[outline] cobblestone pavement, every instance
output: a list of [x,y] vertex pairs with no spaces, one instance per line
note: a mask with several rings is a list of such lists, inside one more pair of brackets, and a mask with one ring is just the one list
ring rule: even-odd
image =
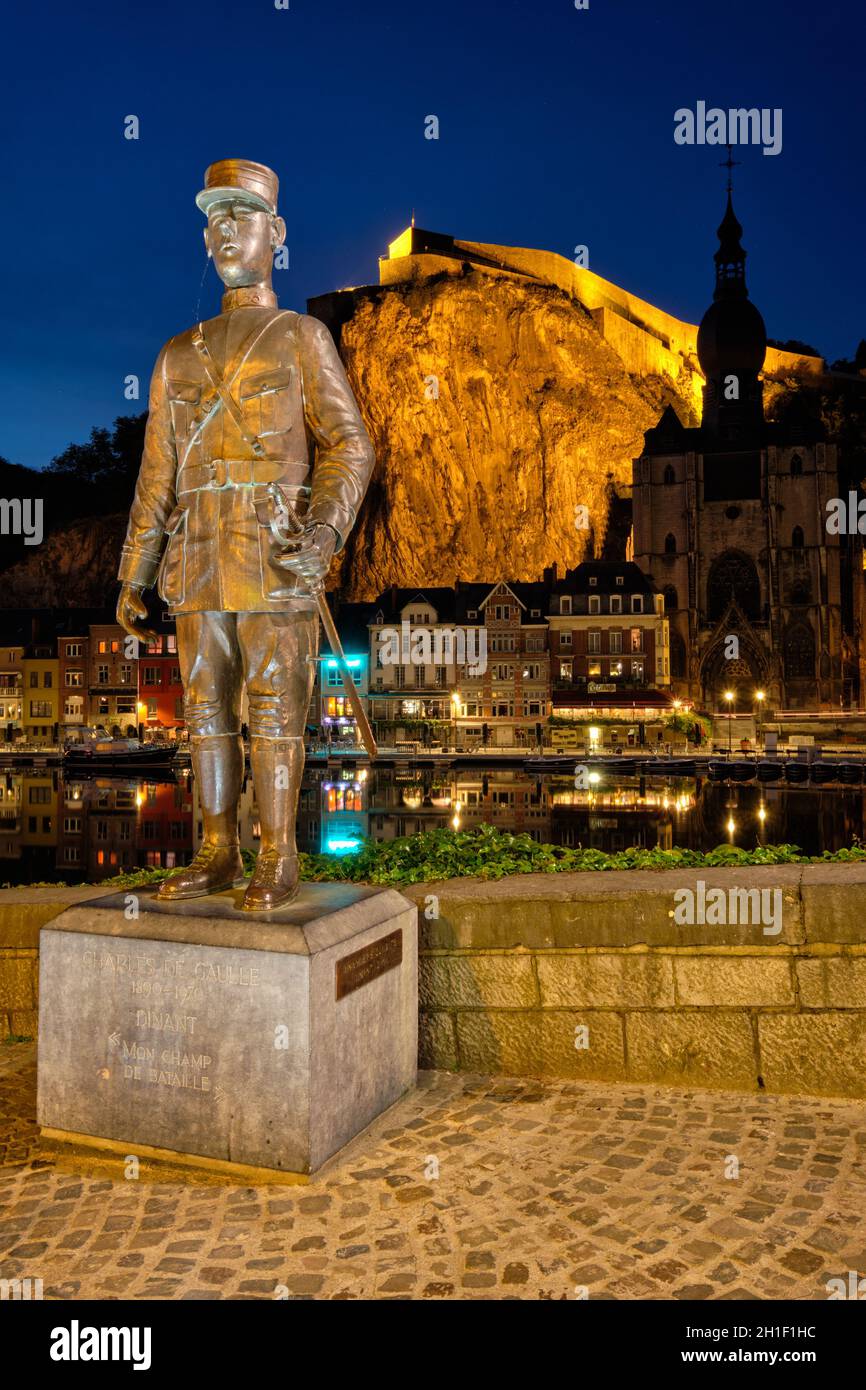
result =
[[419,1090],[398,1104],[306,1186],[243,1188],[227,1183],[109,1179],[40,1157],[35,1124],[35,1048],[20,1044],[0,1046],[0,1277],[42,1277],[45,1298],[150,1299],[312,1298],[569,1299],[585,1286],[591,1299],[826,1299],[826,1279],[866,1271],[866,1107],[850,1102],[422,1073]]

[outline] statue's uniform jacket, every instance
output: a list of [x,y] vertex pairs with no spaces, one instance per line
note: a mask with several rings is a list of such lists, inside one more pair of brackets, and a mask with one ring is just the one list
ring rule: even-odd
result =
[[260,439],[266,457],[257,458],[209,380],[189,329],[169,341],[159,354],[152,379],[144,451],[118,578],[150,587],[158,576],[159,594],[177,616],[196,613],[311,612],[315,606],[301,579],[271,563],[279,549],[269,526],[274,504],[268,486],[275,483],[300,516],[329,524],[337,533],[339,551],[352,527],[372,471],[374,452],[333,341],[324,325],[312,317],[251,304],[223,314],[202,325],[207,347],[240,409],[247,431]]

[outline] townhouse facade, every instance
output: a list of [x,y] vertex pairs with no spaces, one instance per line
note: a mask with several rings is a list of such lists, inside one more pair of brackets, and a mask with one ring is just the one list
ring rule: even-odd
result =
[[453,588],[390,589],[373,604],[369,628],[370,654],[370,718],[381,733],[420,731],[430,741],[471,748],[539,743],[549,708],[550,687],[545,584],[502,584],[459,584]]
[[87,725],[89,710],[88,679],[90,636],[87,626],[72,624],[81,628],[71,636],[63,635],[57,637],[57,650],[59,667],[60,701],[59,713],[61,728],[67,731]]
[[[636,564],[593,561],[559,576],[554,565],[538,583],[457,584],[449,588],[391,588],[370,603],[335,604],[335,618],[352,676],[380,743],[473,751],[508,747],[532,750],[550,742],[550,723],[590,724],[595,716],[619,711],[634,724],[653,719],[670,707],[670,639],[663,599]],[[173,741],[184,738],[183,691],[174,625],[169,617],[155,624],[159,636],[146,644],[136,642],[105,614],[84,611],[44,620],[38,642],[0,642],[0,742],[51,745],[73,736],[81,726],[97,726],[122,735]],[[337,659],[326,649],[319,657],[307,729],[308,739],[333,752],[356,749],[361,740]]]
[[540,583],[459,584],[452,589],[390,589],[370,606],[370,718],[380,735],[410,742],[414,739],[468,751],[505,746],[531,748],[547,741],[548,721],[590,725],[599,714],[630,721],[622,741],[637,741],[642,723],[659,721],[670,712],[670,639],[663,599],[635,564],[592,561],[559,578],[554,565]]
[[183,694],[176,635],[172,623],[171,630],[164,630],[139,650],[138,663],[138,721],[145,735],[167,736],[172,740],[184,727]]
[[13,742],[22,737],[23,709],[24,661],[24,645],[4,642],[0,648],[0,741]]
[[90,630],[88,670],[89,718],[87,722],[93,725],[101,725],[110,730],[117,726],[124,735],[130,730],[137,734],[138,716],[138,692],[137,645],[116,622],[92,623]]
[[24,743],[38,747],[50,747],[57,742],[59,719],[59,665],[53,643],[38,643],[25,648],[23,662],[23,698],[22,735]]
[[[656,724],[655,741],[662,735],[661,719],[671,710],[670,631],[662,597],[635,563],[586,562],[551,586],[549,606],[550,649],[552,670],[551,710],[557,735],[556,722],[587,723],[587,746],[633,746],[647,741],[647,725]],[[565,747],[570,740],[555,736],[553,741]]]

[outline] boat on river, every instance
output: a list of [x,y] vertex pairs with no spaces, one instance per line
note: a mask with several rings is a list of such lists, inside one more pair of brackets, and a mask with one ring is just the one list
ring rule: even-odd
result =
[[63,745],[63,766],[72,770],[106,768],[128,770],[171,767],[176,754],[176,745],[172,743],[145,743],[135,737],[112,736],[101,730],[84,727],[77,731],[77,737]]

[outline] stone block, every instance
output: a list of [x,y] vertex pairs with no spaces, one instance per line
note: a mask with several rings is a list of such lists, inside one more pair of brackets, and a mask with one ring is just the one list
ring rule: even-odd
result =
[[417,910],[396,892],[336,884],[306,884],[291,906],[254,918],[239,911],[240,892],[163,905],[148,891],[138,892],[139,918],[126,920],[124,893],[73,908],[42,929],[37,1120],[48,1133],[113,1141],[229,1163],[306,1174],[315,1170],[414,1084],[417,1061]]
[[802,896],[805,939],[810,943],[816,942],[861,944],[864,940],[864,927],[862,905],[866,896],[866,863],[850,863],[845,865],[829,864],[807,865],[803,871],[801,892]]
[[[492,1010],[463,1012],[456,1015],[460,1070],[508,1075],[531,1075],[596,1079],[624,1079],[624,1058],[621,1017],[617,1014],[594,1011],[544,1010],[523,1011]],[[575,1047],[577,1041],[588,1046]]]
[[35,953],[26,953],[22,951],[0,951],[0,1009],[11,1010],[32,1008],[36,1003],[36,960]]
[[861,1009],[866,1011],[866,956],[837,956],[797,960],[796,967],[801,1003],[804,1008],[827,1009]]
[[866,1098],[866,1013],[809,1013],[766,1015],[759,1017],[759,1036],[762,1073],[766,1087],[769,1091],[799,1094]]
[[769,954],[757,956],[723,956],[715,955],[676,956],[674,966],[678,1004],[685,1005],[736,1007],[794,1004],[792,964],[790,957],[774,957]]
[[628,1008],[673,1006],[674,998],[672,957],[659,954],[641,953],[600,954],[586,953],[541,953],[537,958],[537,969],[542,1003],[545,1008],[581,1007],[598,1008]]
[[443,1011],[422,1009],[419,1018],[419,1067],[428,1069],[456,1070],[458,1066],[457,1044],[455,1020],[453,1014]]
[[730,1010],[715,1010],[704,1012],[640,1012],[626,1014],[626,1034],[629,1082],[657,1082],[677,1086],[693,1086],[747,1090],[757,1088],[757,1069],[751,1021],[747,1013]]
[[36,1040],[38,1028],[38,1011],[33,1008],[24,1010],[13,1010],[8,1015],[8,1031],[7,1036],[24,1037]]
[[532,966],[532,958],[528,955],[465,954],[461,955],[422,956],[419,962],[419,989],[422,1006],[442,1008],[512,1007],[523,1008],[537,1006],[538,994]]
[[[781,865],[658,871],[643,870],[515,876],[490,883],[473,880],[415,885],[408,894],[420,903],[428,893],[439,898],[439,917],[421,922],[423,949],[511,949],[522,946],[533,951],[553,948],[711,945],[740,946],[803,942],[804,934],[800,896],[801,866]],[[682,924],[674,921],[675,891],[686,887],[697,893],[698,879],[708,888],[782,891],[782,932],[771,938],[764,935],[761,923],[732,921],[726,925]]]

